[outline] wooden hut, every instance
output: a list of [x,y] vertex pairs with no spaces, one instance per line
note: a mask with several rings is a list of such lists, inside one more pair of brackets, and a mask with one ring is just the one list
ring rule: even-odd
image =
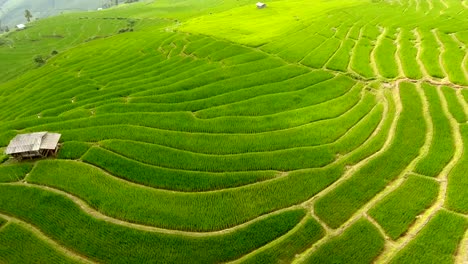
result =
[[267,5],[266,4],[261,2],[257,2],[256,5],[257,8],[260,9],[266,8]]
[[14,157],[18,159],[29,158],[46,157],[50,155],[56,155],[58,148],[61,135],[60,134],[44,132],[38,132],[34,133],[26,134],[21,134],[12,139],[6,149],[5,153]]
[[26,26],[25,24],[20,24],[16,25],[16,28],[19,30],[23,30],[27,27]]

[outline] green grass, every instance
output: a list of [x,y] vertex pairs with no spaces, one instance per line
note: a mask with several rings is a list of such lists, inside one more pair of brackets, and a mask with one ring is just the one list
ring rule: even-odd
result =
[[352,225],[340,235],[331,239],[320,247],[309,257],[303,262],[307,263],[369,263],[383,250],[384,244],[384,240],[376,227],[366,220],[361,219]]
[[[0,186],[0,210],[34,225],[47,235],[61,244],[100,262],[120,263],[143,262],[157,258],[158,260],[169,263],[180,263],[188,260],[192,263],[216,263],[235,259],[272,240],[284,234],[294,227],[305,215],[304,210],[292,210],[272,216],[239,229],[237,232],[199,238],[193,237],[140,231],[98,220],[82,212],[79,206],[62,196],[35,188],[20,186],[5,186]],[[29,210],[25,208],[32,208],[35,210]]]
[[[464,150],[463,155],[449,175],[448,182],[447,201],[446,203],[449,208],[462,213],[468,213],[468,200],[467,191],[468,181],[466,177],[466,172],[468,165],[468,153]],[[462,125],[460,129],[463,140],[463,148],[466,149],[468,145],[468,125]]]
[[[208,231],[224,229],[243,223],[266,213],[296,204],[309,198],[327,186],[342,174],[342,168],[336,166],[325,169],[299,171],[270,182],[265,182],[240,188],[220,191],[219,192],[189,193],[176,192],[152,189],[141,186],[130,185],[86,164],[70,161],[43,161],[38,164],[28,177],[28,182],[45,185],[60,189],[79,197],[98,210],[110,216],[134,222],[173,229],[197,231]],[[249,204],[242,202],[249,200]],[[282,193],[279,198],[277,193]]]
[[429,75],[438,78],[444,78],[445,76],[442,70],[441,66],[439,62],[440,51],[439,50],[439,46],[432,32],[419,30],[419,32],[422,38],[421,43],[422,52],[421,53],[421,59]]
[[399,252],[397,256],[392,261],[392,263],[454,263],[454,255],[462,238],[468,227],[467,219],[443,210],[438,212],[409,245]]
[[340,47],[341,41],[335,38],[330,38],[324,42],[315,50],[301,61],[302,64],[309,66],[313,68],[321,68],[327,63]]
[[426,178],[410,175],[404,183],[394,191],[378,203],[375,207],[370,210],[370,214],[380,225],[391,238],[395,240],[405,233],[411,225],[416,219],[417,215],[421,214],[426,209],[434,202],[438,194],[439,186],[436,181]]
[[31,163],[27,163],[23,162],[21,163],[9,165],[4,165],[0,166],[0,182],[14,182],[22,180],[26,175],[26,174],[30,172],[33,166],[33,164]]
[[384,37],[379,45],[375,48],[375,52],[376,64],[380,74],[386,78],[393,79],[399,75],[398,68],[395,60],[396,46],[393,40],[389,39],[388,37]]
[[244,259],[242,259],[242,263],[265,263],[263,264],[272,263],[287,263],[293,260],[296,254],[300,253],[312,245],[317,241],[324,236],[324,231],[317,221],[312,218],[307,217],[305,222],[297,226],[286,235],[284,239],[272,246],[256,252]]
[[0,158],[0,164],[1,164],[8,160],[9,158],[9,156],[7,155],[1,155]]
[[33,263],[79,263],[58,252],[40,238],[30,232],[30,231],[19,225],[14,223],[10,223],[5,227],[0,230],[0,261],[7,263],[26,263],[24,262]]
[[213,173],[198,171],[187,171],[179,169],[170,169],[147,165],[135,161],[113,153],[100,148],[93,147],[83,158],[84,161],[100,167],[114,175],[129,181],[157,188],[184,191],[203,191],[227,188],[240,186],[274,178],[278,173],[271,171],[225,172]]
[[408,30],[402,29],[400,35],[401,33],[401,39],[399,44],[401,45],[400,53],[399,55],[402,63],[403,71],[406,76],[411,79],[422,79],[422,73],[419,65],[417,61],[417,49],[415,45],[416,40],[414,34]]
[[451,126],[448,119],[444,113],[441,103],[441,98],[439,98],[436,87],[425,84],[422,85],[425,95],[428,99],[430,114],[432,118],[433,127],[433,136],[431,146],[429,150],[428,155],[421,159],[417,164],[414,171],[420,174],[434,177],[438,175],[454,156],[454,150],[455,144],[451,129]]
[[[400,89],[403,111],[399,120],[393,143],[387,151],[370,161],[350,178],[341,184],[326,195],[319,198],[315,206],[315,211],[317,215],[332,227],[338,227],[351,217],[354,212],[355,212],[379,192],[403,170],[417,155],[424,142],[424,136],[426,128],[425,124],[417,121],[423,119],[421,108],[422,104],[413,84],[407,83],[402,83]],[[386,166],[380,166],[381,162],[385,162]]]
[[363,145],[350,155],[346,162],[349,165],[353,165],[365,158],[381,149],[385,142],[385,141],[389,134],[389,130],[392,124],[392,122],[395,117],[395,104],[394,99],[389,92],[385,92],[385,96],[388,103],[388,114],[386,118],[382,121],[383,123],[381,131],[373,138],[369,141],[363,144]]
[[[264,133],[252,134],[223,134],[193,133],[163,130],[130,125],[124,125],[102,126],[98,128],[90,128],[66,130],[62,131],[62,139],[65,141],[85,141],[92,142],[110,139],[128,139],[161,145],[172,148],[194,152],[209,154],[235,154],[249,152],[255,152],[270,151],[300,147],[314,146],[333,142],[338,139],[360,120],[370,112],[375,103],[373,97],[369,96],[350,111],[343,115],[337,118],[309,124],[282,131],[276,131]],[[276,137],[279,135],[283,137]]]
[[[301,18],[309,23],[310,18],[318,14],[347,6],[358,5],[359,1],[348,1],[342,2],[331,2],[325,1],[311,2],[291,1],[287,2],[281,1],[275,1],[268,4],[268,8],[258,10],[251,4],[215,14],[202,16],[190,20],[185,24],[181,26],[180,30],[193,33],[208,34],[240,43],[254,46],[258,46],[266,43],[270,40],[286,33],[290,32],[291,28],[300,28],[302,24]],[[230,27],[219,28],[219,23],[231,25]],[[253,20],[257,22],[254,24],[250,23]]]
[[[176,150],[169,148],[151,144],[128,141],[121,141],[113,140],[100,143],[107,149],[135,160],[164,168],[185,170],[189,171],[222,172],[231,172],[269,170],[284,171],[289,171],[304,168],[311,168],[322,167],[334,160],[334,155],[329,148],[307,148],[303,147],[296,149],[292,149],[269,152],[263,152],[239,154],[227,155],[212,155],[200,154]],[[291,156],[297,156],[295,160],[287,159]]]
[[[57,158],[20,163],[0,157],[0,213],[18,218],[32,225],[63,247],[99,263],[223,263],[227,262],[274,263],[300,262],[301,253],[311,252],[309,261],[323,263],[367,263],[388,255],[390,247],[383,247],[382,235],[356,212],[373,216],[390,238],[403,237],[411,224],[433,201],[437,185],[430,177],[438,176],[453,157],[458,146],[464,155],[449,174],[445,208],[463,214],[467,212],[466,189],[466,146],[459,146],[443,108],[445,98],[451,115],[458,121],[466,145],[466,82],[463,69],[468,37],[468,10],[458,1],[358,1],[319,0],[269,1],[266,9],[257,9],[254,2],[243,0],[171,0],[145,1],[104,10],[63,15],[30,23],[28,29],[0,36],[0,150],[4,149],[16,134],[41,131],[62,133],[61,148]],[[89,214],[71,201],[73,195],[101,214],[123,221],[180,231],[191,231],[200,233],[171,235],[114,225]],[[376,205],[367,204],[400,176],[403,184]],[[336,235],[326,236],[316,217],[332,228],[339,228],[351,218],[355,220]],[[422,105],[429,105],[433,136],[421,153],[429,129],[426,125]],[[419,155],[413,175],[408,177],[401,172]],[[50,255],[39,250],[24,253],[43,260]],[[134,31],[117,34],[131,20],[135,20]],[[35,65],[33,59],[37,54],[49,57],[43,65]],[[8,238],[0,243],[15,245],[21,241]],[[438,221],[430,230],[444,232]],[[457,248],[458,238],[450,242],[450,249]],[[422,65],[429,75],[422,78]],[[48,242],[39,239],[36,248]],[[20,251],[10,251],[16,258]],[[332,184],[345,175],[345,180]],[[320,246],[312,248],[321,239]]]
[[371,66],[370,59],[371,53],[374,47],[372,46],[370,41],[366,38],[362,38],[358,40],[353,53],[353,57],[351,66],[352,70],[366,78],[370,78],[374,76],[374,72]]
[[460,103],[456,94],[456,91],[450,87],[444,86],[442,89],[444,96],[447,101],[449,110],[452,116],[460,123],[464,123],[468,121],[465,111]]
[[80,159],[88,150],[91,146],[88,144],[82,142],[68,141],[70,142],[65,142],[60,148],[58,155],[58,158],[63,159]]
[[[6,81],[36,67],[32,59],[37,55],[49,56],[53,50],[62,52],[72,47],[95,38],[104,38],[116,34],[118,30],[126,25],[126,20],[81,19],[79,14],[73,15],[60,16],[34,22],[28,26],[28,30],[14,32],[2,37],[10,45],[4,45],[0,46],[0,68],[2,72],[0,76],[0,82]],[[30,49],[31,45],[34,45],[35,49]],[[89,14],[92,18],[95,14]],[[11,52],[12,47],[15,51]]]
[[462,49],[463,47],[458,44],[451,36],[444,34],[438,34],[438,35],[445,48],[445,52],[443,56],[444,64],[446,67],[449,79],[454,83],[464,85],[468,85],[468,81],[465,76],[463,72],[463,68],[467,68],[463,61],[466,51]]
[[350,62],[351,57],[350,55],[356,43],[354,40],[350,39],[346,39],[343,43],[341,48],[337,51],[326,65],[327,68],[330,69],[338,71],[347,72],[348,66]]

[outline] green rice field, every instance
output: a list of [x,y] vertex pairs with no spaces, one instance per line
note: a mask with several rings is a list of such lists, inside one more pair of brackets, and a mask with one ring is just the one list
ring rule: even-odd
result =
[[[98,11],[65,14],[28,23],[26,29],[0,35],[0,263],[360,263],[468,263],[468,0],[270,0],[261,10],[251,0],[174,0],[142,1]],[[11,139],[18,134],[43,131],[61,133],[60,148],[57,156],[19,161],[3,154]]]

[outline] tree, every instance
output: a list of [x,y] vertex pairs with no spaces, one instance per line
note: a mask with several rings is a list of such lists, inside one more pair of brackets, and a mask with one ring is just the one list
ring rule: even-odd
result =
[[128,19],[127,22],[127,24],[128,28],[133,29],[134,25],[135,25],[136,21],[132,19]]
[[29,10],[25,10],[25,17],[29,23],[31,20],[31,19],[33,16]]
[[40,55],[38,55],[34,57],[34,62],[35,62],[40,66],[44,64],[45,64],[46,60]]
[[5,32],[9,32],[10,30],[8,26],[5,26],[4,30]]

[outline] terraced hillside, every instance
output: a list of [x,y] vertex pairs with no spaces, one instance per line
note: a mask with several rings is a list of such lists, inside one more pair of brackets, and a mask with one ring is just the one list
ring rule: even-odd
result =
[[[22,48],[0,47],[0,56],[10,56],[11,67],[31,67],[21,73],[4,71],[0,79],[0,146],[6,146],[16,134],[40,131],[61,132],[63,145],[56,159],[17,162],[0,155],[0,262],[64,263],[373,263],[467,263],[468,255],[468,2],[451,0],[373,1],[272,1],[261,11],[248,1],[165,1],[124,6],[99,13],[76,14],[44,20],[25,31],[12,33],[5,38],[22,40]],[[31,66],[32,51],[26,40],[39,36],[35,49],[44,53],[56,48],[59,52],[40,67]],[[52,29],[67,32],[73,26],[81,35],[68,34],[59,45],[39,37]],[[131,20],[136,20],[134,32],[114,34]]]

